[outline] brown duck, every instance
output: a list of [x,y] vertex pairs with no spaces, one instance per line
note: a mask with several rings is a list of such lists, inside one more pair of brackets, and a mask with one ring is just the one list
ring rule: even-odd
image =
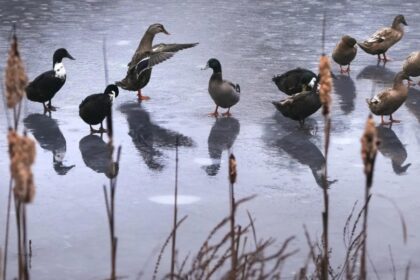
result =
[[[374,55],[378,55],[378,60],[384,60],[385,62],[390,60],[386,55],[387,50],[396,43],[401,40],[404,34],[404,29],[403,25],[407,25],[406,21],[403,15],[397,15],[394,19],[391,27],[386,27],[382,28],[377,31],[369,38],[365,41],[361,43],[357,43],[366,53]],[[381,58],[380,54],[383,54],[383,58]]]
[[[357,48],[356,43],[357,43],[355,39],[347,35],[346,35],[342,37],[340,41],[335,48],[332,54],[332,57],[334,61],[340,65],[340,72],[341,74],[350,72],[350,64],[354,59],[357,53]],[[343,69],[342,67],[346,65],[348,65],[347,69]]]
[[[401,121],[393,119],[392,114],[406,101],[408,94],[408,86],[404,85],[403,80],[409,80],[407,74],[402,71],[397,73],[394,79],[394,83],[392,88],[387,89],[379,93],[370,99],[366,99],[371,112],[376,115],[381,115],[381,124],[387,124],[398,123]],[[390,117],[389,122],[384,122],[383,115],[389,115]]]
[[160,44],[152,46],[155,35],[159,33],[163,33],[167,35],[171,35],[166,30],[162,24],[158,23],[149,26],[142,38],[137,49],[132,57],[131,61],[128,64],[128,68],[126,76],[123,80],[116,82],[116,85],[128,91],[138,91],[138,100],[146,100],[150,98],[141,94],[141,89],[147,85],[151,77],[152,67],[172,57],[178,51],[196,46],[199,43],[185,44]]
[[[420,51],[415,51],[417,52],[412,52],[405,60],[403,63],[403,71],[410,77],[415,77],[420,76]],[[420,85],[420,82],[417,84]]]

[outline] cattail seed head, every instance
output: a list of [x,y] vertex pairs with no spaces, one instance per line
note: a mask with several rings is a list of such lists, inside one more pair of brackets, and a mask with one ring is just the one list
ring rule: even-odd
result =
[[237,174],[237,165],[235,157],[232,153],[229,158],[229,179],[231,184],[234,184],[236,182]]
[[5,80],[6,94],[7,104],[8,108],[14,108],[22,99],[25,93],[25,89],[28,82],[28,79],[19,52],[17,39],[15,35],[13,35],[11,45],[9,51],[7,62],[5,69]]
[[366,176],[367,180],[367,185],[369,188],[372,184],[373,175],[374,169],[374,165],[378,148],[379,140],[378,141],[377,130],[372,115],[369,115],[366,123],[364,132],[361,139],[361,153],[364,166],[364,172]]
[[328,115],[330,113],[331,99],[332,82],[331,73],[331,68],[329,60],[327,56],[326,55],[322,55],[320,59],[319,66],[319,73],[320,77],[319,86],[319,94],[321,102],[323,106],[323,108],[322,112],[324,116]]
[[31,167],[35,160],[35,142],[31,139],[26,136],[21,136],[13,130],[10,130],[8,136],[9,151],[10,161],[11,175],[14,180],[15,184],[13,189],[16,197],[19,201],[23,203],[27,203],[32,202],[35,194],[35,187]]

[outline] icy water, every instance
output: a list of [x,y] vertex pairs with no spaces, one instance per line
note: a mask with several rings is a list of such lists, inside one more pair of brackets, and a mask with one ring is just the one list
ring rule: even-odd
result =
[[[64,62],[68,74],[66,83],[53,102],[60,109],[50,117],[43,116],[41,104],[27,103],[24,123],[38,143],[35,169],[37,190],[35,201],[29,208],[29,237],[32,241],[31,275],[33,279],[105,279],[109,270],[109,236],[102,186],[108,182],[101,159],[107,137],[89,136],[88,126],[78,118],[78,105],[86,95],[103,91],[105,86],[102,53],[102,38],[106,37],[110,81],[120,80],[125,74],[126,65],[145,30],[151,23],[162,22],[172,36],[159,34],[154,42],[200,43],[197,47],[177,53],[173,58],[155,67],[150,84],[143,90],[152,100],[138,104],[133,93],[121,91],[114,105],[115,141],[122,149],[117,195],[118,274],[133,279],[150,279],[158,253],[172,227],[172,207],[175,166],[175,140],[178,135],[181,140],[179,155],[180,216],[189,215],[177,234],[180,257],[196,252],[212,227],[228,213],[227,151],[230,146],[238,161],[238,182],[235,188],[237,198],[258,194],[241,210],[240,221],[247,222],[243,210],[248,209],[254,216],[259,237],[275,237],[280,241],[292,235],[297,236],[290,249],[300,249],[298,255],[288,260],[283,276],[291,277],[303,263],[308,251],[302,225],[306,225],[314,238],[321,235],[322,198],[320,173],[324,164],[323,147],[323,120],[319,111],[307,123],[318,128],[308,133],[299,129],[297,123],[287,120],[278,114],[270,102],[284,97],[271,81],[272,76],[298,66],[316,71],[321,50],[321,20],[324,6],[322,1],[215,1],[96,1],[12,1],[0,0],[0,66],[5,64],[10,24],[17,21],[21,50],[30,79],[51,67],[54,49],[65,47],[77,60]],[[359,50],[350,77],[338,75],[333,91],[332,131],[329,161],[331,212],[330,230],[333,265],[339,265],[344,257],[342,229],[355,201],[362,202],[364,181],[360,153],[360,138],[368,112],[366,98],[391,85],[394,74],[401,69],[402,60],[418,47],[420,27],[417,1],[381,1],[380,5],[358,1],[335,1],[327,4],[326,52],[330,53],[340,37],[347,33],[360,41],[382,26],[389,26],[396,14],[403,13],[408,23],[405,36],[388,54],[395,60],[378,68],[376,58]],[[411,271],[414,280],[420,274],[419,205],[420,89],[411,89],[407,102],[394,115],[403,123],[379,130],[382,143],[377,159],[369,221],[369,255],[382,279],[392,279],[389,249],[391,245],[398,277],[403,277],[406,264],[412,260]],[[233,117],[216,119],[206,116],[215,108],[206,90],[211,72],[199,70],[211,56],[221,61],[225,77],[242,85],[241,102],[232,109]],[[6,136],[7,122],[3,116],[0,121],[0,140],[0,226],[0,240],[3,247],[7,195],[8,169]],[[16,254],[14,217],[12,213],[12,224],[8,279],[16,275]],[[408,227],[408,241],[404,245],[399,217],[394,205],[380,196],[391,198],[401,210]],[[161,263],[160,276],[169,270],[167,253]],[[339,67],[332,65],[336,75]]]

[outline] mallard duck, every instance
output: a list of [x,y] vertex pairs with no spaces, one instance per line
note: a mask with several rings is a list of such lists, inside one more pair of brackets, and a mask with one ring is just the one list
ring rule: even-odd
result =
[[[411,77],[415,77],[420,76],[420,51],[415,51],[417,52],[412,52],[405,60],[403,63],[403,70],[407,75]],[[420,82],[417,84],[420,85]]]
[[[381,115],[381,124],[389,124],[401,122],[392,118],[392,114],[404,103],[407,98],[408,94],[408,86],[404,85],[403,80],[409,80],[407,74],[402,71],[397,73],[394,79],[394,83],[392,88],[387,89],[379,93],[370,99],[366,99],[371,112],[376,115]],[[384,122],[383,115],[390,115],[390,122]]]
[[143,88],[147,85],[151,77],[152,67],[172,57],[178,51],[196,46],[199,43],[183,44],[160,44],[152,46],[153,40],[156,34],[161,33],[168,35],[170,35],[161,23],[157,23],[149,26],[142,38],[137,49],[132,57],[131,61],[129,62],[126,77],[120,81],[115,83],[118,86],[129,91],[138,91],[138,98],[140,101],[149,99],[149,97],[142,95],[141,90]]
[[[107,131],[103,127],[102,121],[109,115],[112,108],[112,104],[114,99],[118,96],[119,92],[118,87],[113,84],[106,86],[104,93],[99,93],[90,95],[83,100],[79,106],[79,115],[90,127],[91,133],[96,133],[94,132],[102,133]],[[96,130],[92,128],[92,125],[96,125],[100,123],[100,129]]]
[[275,83],[279,90],[287,94],[288,95],[292,95],[300,92],[309,90],[314,87],[317,79],[317,75],[313,72],[307,69],[301,68],[295,68],[297,69],[290,70],[282,74],[273,77],[272,80]]
[[214,71],[210,78],[209,83],[208,90],[211,97],[216,104],[216,108],[214,112],[209,115],[218,117],[218,107],[227,108],[228,110],[221,115],[226,116],[231,116],[230,108],[236,104],[240,99],[240,88],[239,84],[235,84],[227,80],[223,80],[221,64],[216,58],[210,58],[207,63],[203,70],[210,68]]
[[[64,84],[66,80],[66,71],[62,62],[62,58],[68,58],[74,61],[74,58],[70,55],[66,49],[60,48],[55,51],[53,57],[53,70],[48,71],[41,74],[32,81],[28,85],[26,89],[27,98],[32,101],[37,102],[43,103],[44,108],[44,112],[50,111],[54,111],[57,109],[51,105],[51,101],[54,96],[61,88]],[[48,101],[48,105],[44,104]]]
[[317,89],[317,82],[312,89],[308,91],[303,91],[299,93],[293,95],[285,99],[280,101],[275,101],[271,103],[276,107],[276,109],[281,112],[283,116],[299,121],[300,125],[303,126],[306,118],[314,113],[319,110],[322,104],[321,103]]
[[[365,42],[357,43],[366,53],[378,56],[378,60],[382,60],[386,62],[390,60],[386,55],[387,50],[396,43],[401,40],[404,34],[404,28],[402,25],[407,25],[406,21],[403,15],[397,15],[394,19],[391,27],[386,27],[382,28],[377,31],[369,38]],[[383,54],[383,58],[381,58],[380,54]]]
[[[350,72],[350,64],[356,56],[357,52],[356,40],[353,38],[347,35],[346,35],[342,37],[340,41],[335,48],[332,54],[332,57],[335,62],[340,65],[340,72],[341,74]],[[347,69],[343,69],[342,66],[346,66],[344,65],[348,65]]]

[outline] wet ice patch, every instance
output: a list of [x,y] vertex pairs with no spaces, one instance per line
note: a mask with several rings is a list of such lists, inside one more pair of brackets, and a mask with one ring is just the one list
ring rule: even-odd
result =
[[207,158],[196,158],[195,157],[194,162],[200,165],[206,165],[219,164],[223,161],[220,160]]
[[128,40],[120,40],[116,42],[116,45],[119,46],[125,46],[130,45],[130,41]]
[[351,138],[334,138],[336,137],[332,138],[332,142],[335,144],[343,145],[347,145],[351,144],[355,142],[355,140]]
[[[174,196],[172,195],[161,195],[159,196],[154,196],[147,198],[151,201],[159,204],[172,205],[174,204]],[[201,198],[196,196],[188,195],[178,195],[178,203],[179,205],[192,204],[197,202],[201,200]]]

